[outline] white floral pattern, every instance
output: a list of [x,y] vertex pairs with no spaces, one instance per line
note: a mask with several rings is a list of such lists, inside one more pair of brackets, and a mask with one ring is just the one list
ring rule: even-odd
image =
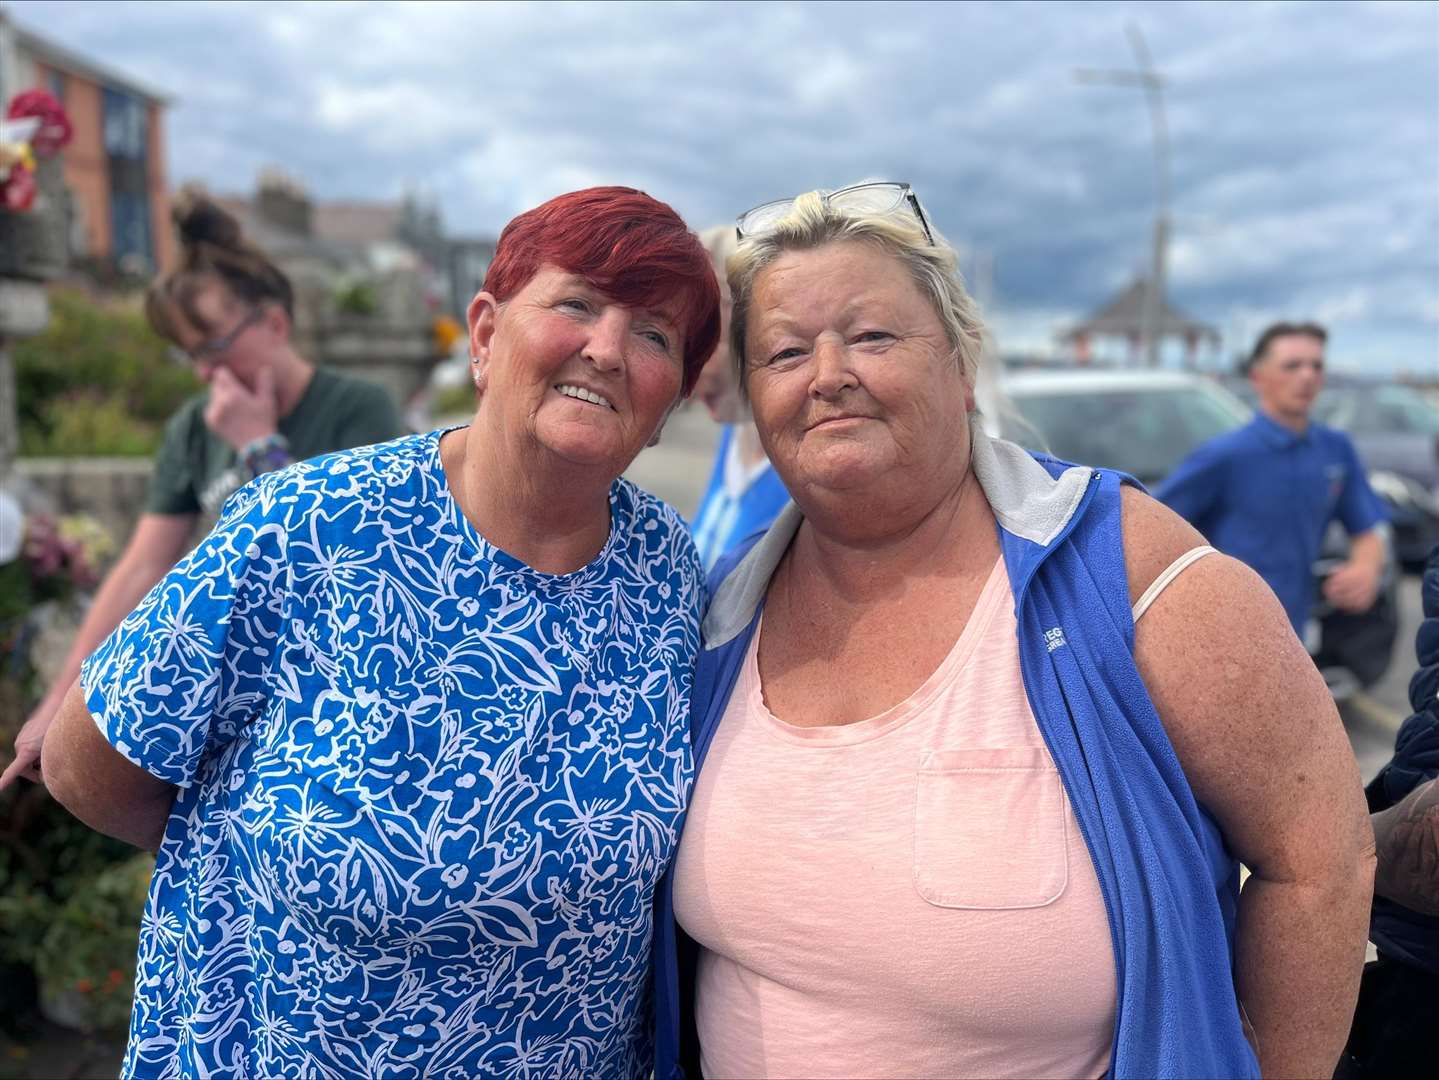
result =
[[315,459],[261,478],[233,497],[214,532],[160,584],[88,661],[82,677],[90,709],[112,745],[148,771],[179,786],[144,913],[126,1076],[646,1077],[652,1065],[649,987],[652,892],[675,849],[676,825],[693,778],[686,723],[702,588],[700,566],[682,522],[665,506],[622,479],[611,488],[612,537],[591,565],[571,575],[542,575],[486,543],[448,496],[434,433]]

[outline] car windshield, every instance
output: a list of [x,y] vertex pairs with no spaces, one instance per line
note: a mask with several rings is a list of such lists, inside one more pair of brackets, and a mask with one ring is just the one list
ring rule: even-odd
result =
[[1439,437],[1439,412],[1420,395],[1408,387],[1396,385],[1378,386],[1332,386],[1323,391],[1315,403],[1314,414],[1322,422],[1356,434],[1405,433]]
[[1128,472],[1147,484],[1158,482],[1198,445],[1244,423],[1248,418],[1241,406],[1218,394],[1199,386],[1146,389],[1111,389],[1080,392],[1014,393],[1013,404],[1033,431],[1025,431],[1020,424],[1009,434],[1016,442],[1070,461]]

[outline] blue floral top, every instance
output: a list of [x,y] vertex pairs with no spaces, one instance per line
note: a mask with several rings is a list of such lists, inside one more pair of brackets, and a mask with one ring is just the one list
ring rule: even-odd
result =
[[572,575],[542,575],[487,543],[460,513],[446,486],[435,433],[315,459],[258,479],[233,497],[213,533],[165,578],[88,661],[81,676],[89,707],[110,743],[149,773],[181,787],[163,839],[143,921],[126,1076],[645,1077],[652,1067],[649,985],[652,893],[675,848],[677,823],[693,778],[686,723],[702,588],[699,564],[683,524],[669,508],[622,479],[611,488],[612,536],[594,562]]

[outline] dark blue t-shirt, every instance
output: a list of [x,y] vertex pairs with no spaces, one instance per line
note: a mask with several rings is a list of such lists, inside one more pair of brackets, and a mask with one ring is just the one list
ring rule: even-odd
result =
[[1260,413],[1247,425],[1203,444],[1181,463],[1159,489],[1156,496],[1198,528],[1214,547],[1245,562],[1263,577],[1281,601],[1297,633],[1301,634],[1316,595],[1311,565],[1319,555],[1325,530],[1337,518],[1351,535],[1367,532],[1388,517],[1369,483],[1350,438],[1336,430],[1313,422],[1299,435]]

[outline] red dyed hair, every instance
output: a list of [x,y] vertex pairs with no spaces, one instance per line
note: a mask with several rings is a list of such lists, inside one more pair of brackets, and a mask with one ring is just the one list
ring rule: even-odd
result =
[[621,304],[654,309],[678,300],[678,319],[684,342],[683,393],[687,397],[718,342],[720,327],[719,289],[709,257],[700,242],[671,207],[633,188],[611,186],[590,188],[558,196],[514,218],[502,231],[482,288],[502,304],[521,290],[544,264],[587,278],[603,294]]

